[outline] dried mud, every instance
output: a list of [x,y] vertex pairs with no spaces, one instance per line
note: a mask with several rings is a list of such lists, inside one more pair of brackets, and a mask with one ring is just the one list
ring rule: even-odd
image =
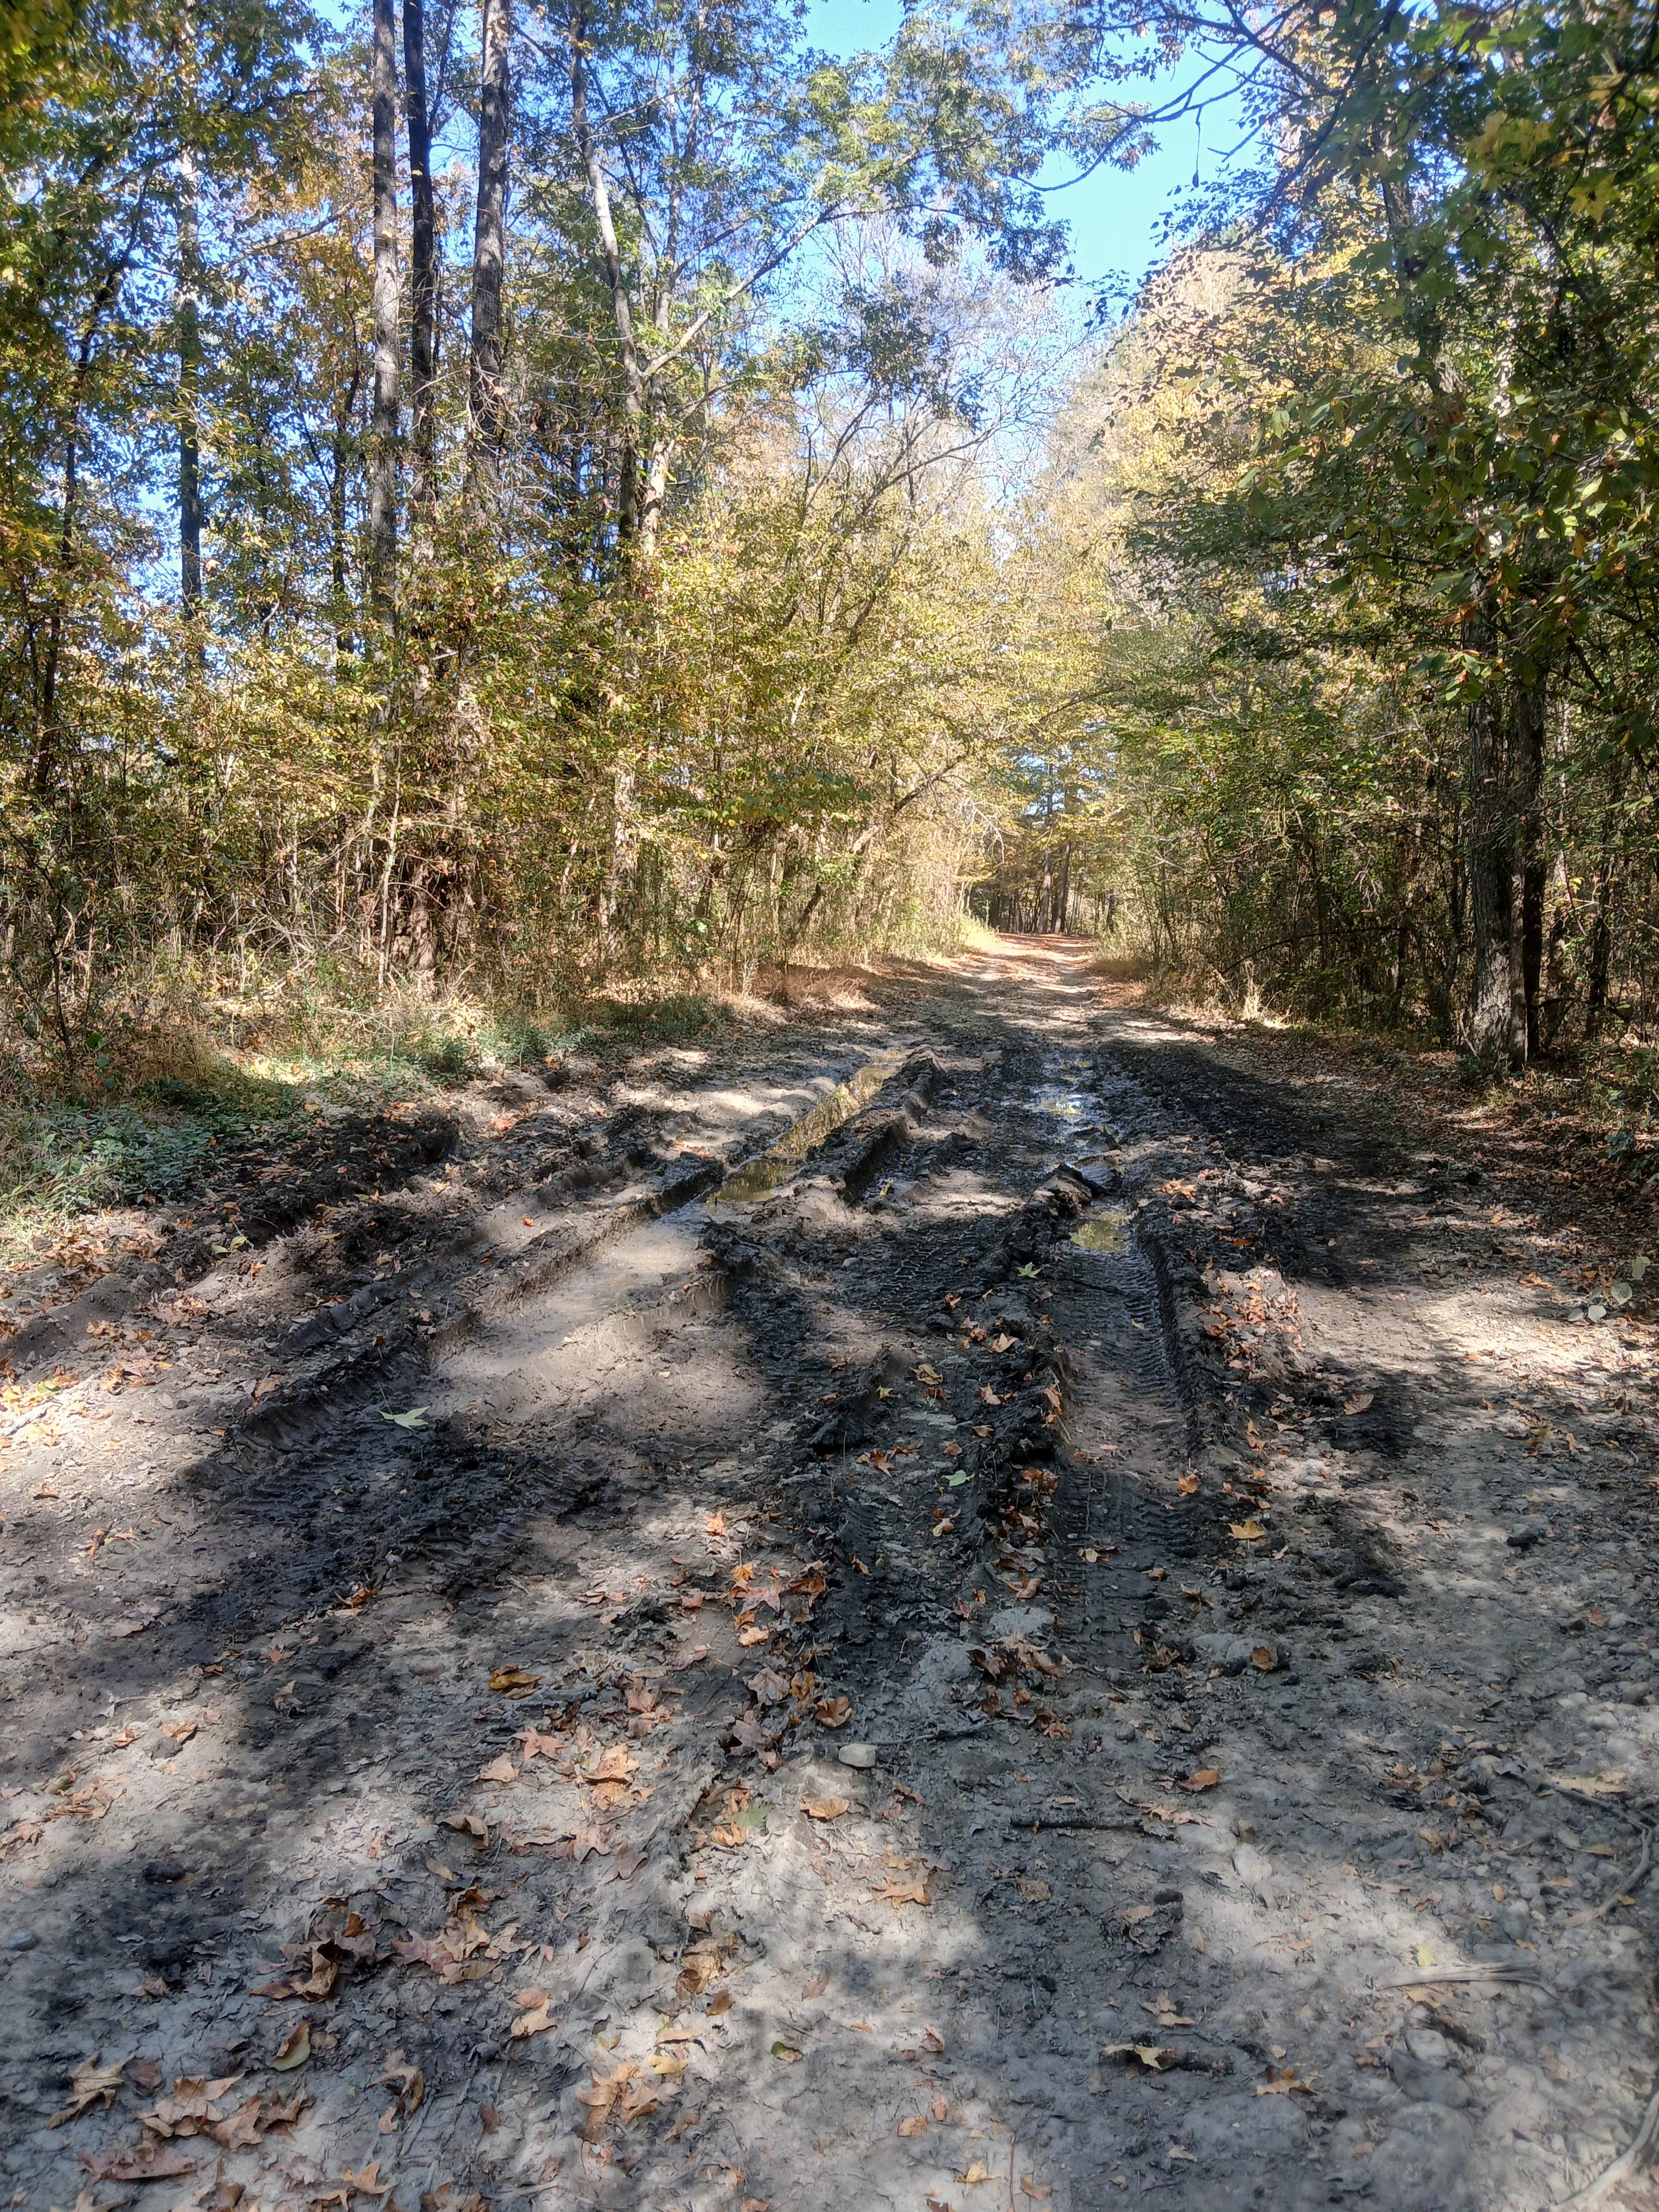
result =
[[1080,946],[1014,941],[903,1004],[563,1085],[515,1078],[404,1121],[332,1126],[186,1214],[158,1210],[123,1266],[26,1323],[6,1347],[25,1385],[0,1453],[0,2181],[16,2206],[679,2208],[1316,2205],[1507,2212],[1574,2201],[1638,2136],[1655,2081],[1650,1833],[1659,1784],[1651,1335],[1640,1312],[1571,1326],[1550,1277],[1583,1257],[1522,1188],[1102,990]]

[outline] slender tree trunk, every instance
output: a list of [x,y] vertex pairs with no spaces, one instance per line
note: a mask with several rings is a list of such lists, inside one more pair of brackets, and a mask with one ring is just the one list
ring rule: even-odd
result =
[[641,452],[645,406],[644,384],[629,301],[604,165],[591,126],[586,98],[586,10],[581,0],[574,0],[568,15],[573,132],[586,179],[610,291],[623,373],[623,440],[618,496],[618,536],[628,544],[639,535],[641,501]]
[[482,41],[477,185],[472,283],[467,480],[470,495],[481,506],[493,506],[499,489],[500,459],[505,428],[502,316],[509,156],[511,0],[482,0]]
[[377,618],[389,625],[392,618],[397,547],[397,459],[400,308],[397,227],[396,136],[397,79],[393,0],[374,0],[372,90],[373,136],[374,270],[373,300],[374,356],[369,459],[369,599]]
[[1612,963],[1613,908],[1623,870],[1620,839],[1623,799],[1628,774],[1628,757],[1622,750],[1614,751],[1608,776],[1608,802],[1603,811],[1600,828],[1600,850],[1595,872],[1594,914],[1589,933],[1586,1002],[1586,1034],[1592,1040],[1600,1034],[1609,1006]]
[[1510,1057],[1521,1063],[1536,1057],[1540,1048],[1541,998],[1546,871],[1544,854],[1543,787],[1547,702],[1547,680],[1541,674],[1522,689],[1515,698],[1511,738],[1514,824],[1511,939],[1519,956],[1512,962]]
[[202,509],[199,419],[202,353],[200,323],[201,273],[198,174],[194,153],[186,149],[179,158],[177,193],[178,269],[178,481],[180,605],[187,621],[199,614],[202,594]]
[[409,166],[411,191],[411,312],[410,350],[413,465],[411,497],[414,514],[428,526],[436,512],[435,409],[438,335],[434,203],[430,167],[430,120],[426,79],[424,0],[403,0],[402,14]]
[[1515,965],[1512,916],[1513,838],[1502,695],[1490,684],[1473,702],[1469,709],[1468,798],[1466,843],[1469,911],[1474,939],[1474,968],[1470,1000],[1469,1042],[1476,1054],[1512,1054],[1512,976]]
[[352,442],[352,421],[361,386],[360,367],[337,395],[336,411],[330,450],[330,562],[336,648],[342,654],[350,652],[352,643],[347,590],[347,490]]

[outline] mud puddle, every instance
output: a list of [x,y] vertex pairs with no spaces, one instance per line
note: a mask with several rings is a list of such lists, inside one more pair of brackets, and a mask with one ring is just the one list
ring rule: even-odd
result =
[[746,1164],[720,1185],[708,1202],[718,1206],[750,1205],[768,1196],[795,1174],[812,1152],[825,1143],[872,1099],[903,1062],[902,1052],[878,1053],[803,1115],[758,1158]]

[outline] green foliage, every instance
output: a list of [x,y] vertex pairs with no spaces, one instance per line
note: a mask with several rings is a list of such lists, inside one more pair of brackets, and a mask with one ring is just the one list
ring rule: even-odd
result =
[[1655,931],[1654,572],[1659,383],[1650,315],[1659,74],[1645,21],[1619,9],[1399,10],[1367,3],[1206,25],[1173,8],[1163,20],[1176,43],[1220,41],[1249,62],[1271,164],[1211,206],[1212,228],[1147,289],[1079,409],[1048,528],[1077,572],[1079,508],[1091,507],[1101,635],[1092,688],[1097,758],[1116,787],[1121,863],[1160,960],[1230,1000],[1437,1030],[1485,1066],[1511,1065],[1659,1013]]

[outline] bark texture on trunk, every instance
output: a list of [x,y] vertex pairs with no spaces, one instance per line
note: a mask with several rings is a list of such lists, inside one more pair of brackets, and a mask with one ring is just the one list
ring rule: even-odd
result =
[[641,503],[641,452],[645,398],[641,362],[605,170],[592,127],[587,100],[586,7],[576,1],[568,14],[573,132],[587,185],[610,293],[623,372],[623,440],[618,496],[618,537],[630,544],[639,534]]
[[438,334],[434,204],[430,165],[430,114],[426,79],[424,0],[403,0],[402,18],[405,82],[405,111],[411,198],[410,353],[413,471],[410,497],[416,514],[428,523],[436,512],[435,412]]
[[[1474,938],[1474,957],[1468,1042],[1478,1055],[1513,1054],[1513,975],[1516,965],[1512,911],[1514,851],[1502,696],[1494,688],[1484,691],[1470,706],[1468,835],[1466,842],[1469,910]],[[1524,1012],[1520,1042],[1524,1050]]]
[[198,614],[202,596],[202,508],[199,422],[202,350],[200,320],[201,275],[198,181],[194,153],[185,150],[178,163],[178,485],[180,604],[187,620]]
[[392,618],[397,552],[397,447],[399,365],[399,281],[398,258],[396,161],[397,76],[394,0],[374,0],[372,84],[374,267],[374,371],[369,456],[369,597],[374,611],[383,623]]
[[477,183],[472,282],[467,471],[468,494],[483,504],[493,504],[499,489],[500,461],[505,427],[502,314],[509,162],[511,0],[482,0],[482,40]]
[[1547,704],[1547,678],[1540,673],[1522,685],[1515,696],[1510,739],[1515,846],[1513,865],[1512,941],[1518,955],[1513,964],[1510,1057],[1520,1064],[1536,1057],[1541,1048],[1546,872],[1543,806]]

